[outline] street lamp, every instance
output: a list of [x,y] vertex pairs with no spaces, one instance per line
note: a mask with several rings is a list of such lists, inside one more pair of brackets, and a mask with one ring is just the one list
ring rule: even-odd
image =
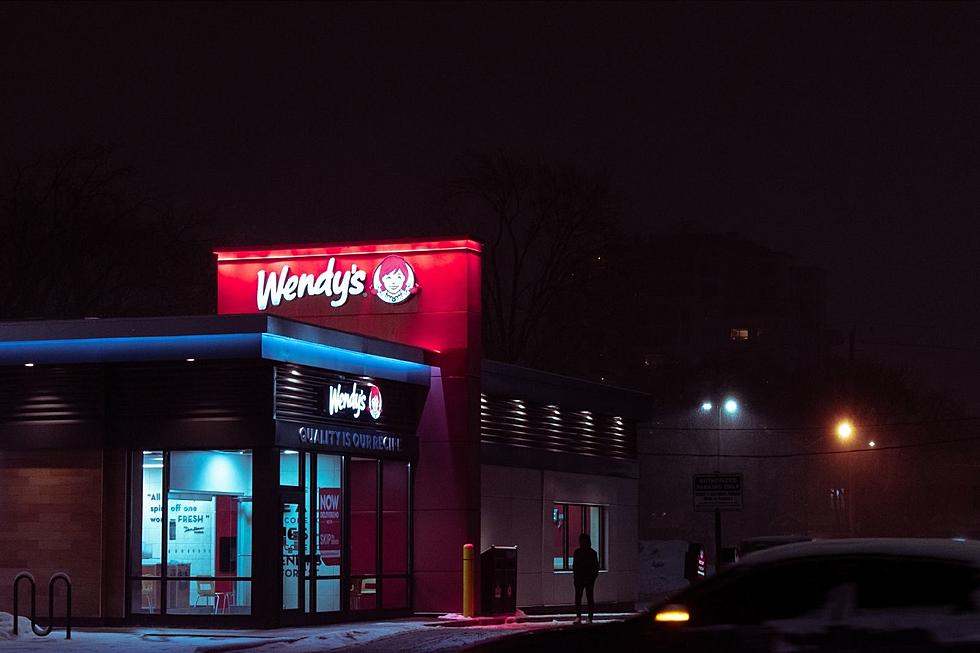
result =
[[[854,537],[855,500],[856,494],[854,484],[854,452],[844,452],[847,477],[847,495],[844,506],[846,510],[849,536]],[[836,425],[835,434],[842,443],[849,443],[857,433],[857,429],[849,419],[840,419]],[[873,449],[877,443],[873,440],[869,440],[868,446]]]
[[[716,406],[709,400],[703,401],[701,405],[701,411],[707,413],[714,409],[716,416],[716,429],[717,453],[715,471],[716,474],[720,473],[721,443],[721,421],[722,407],[728,415],[733,417],[738,411],[739,407],[737,401],[733,398],[729,397],[725,399],[721,405]],[[722,540],[721,509],[716,508],[714,512],[715,540],[715,568],[716,574],[721,565]]]
[[712,401],[708,400],[703,401],[700,407],[701,411],[706,413],[710,412],[714,409],[716,416],[716,433],[717,451],[716,466],[715,473],[720,472],[721,440],[721,415],[723,407],[725,413],[734,417],[737,413],[739,409],[738,401],[731,397],[727,397],[721,405],[716,407]]

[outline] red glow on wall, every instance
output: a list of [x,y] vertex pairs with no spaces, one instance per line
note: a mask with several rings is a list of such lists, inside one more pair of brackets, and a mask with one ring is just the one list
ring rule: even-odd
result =
[[350,256],[362,256],[370,254],[409,254],[431,252],[468,251],[479,254],[481,250],[480,244],[476,241],[468,239],[445,239],[441,240],[407,241],[378,241],[340,244],[306,245],[296,245],[267,248],[238,249],[224,248],[213,250],[219,262],[246,259],[295,259],[309,257]]
[[[467,239],[414,240],[217,250],[218,314],[268,313],[346,331],[416,346],[445,355],[454,353],[479,360],[480,265],[480,243]],[[407,278],[404,292],[388,292],[381,278],[382,260],[402,259],[407,265],[394,272]]]

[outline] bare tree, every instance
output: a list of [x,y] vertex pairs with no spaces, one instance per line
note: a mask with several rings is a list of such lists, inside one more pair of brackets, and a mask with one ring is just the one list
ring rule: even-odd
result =
[[[199,256],[203,244],[190,239],[191,223],[178,218],[167,206],[153,202],[137,187],[132,169],[117,163],[110,149],[93,147],[67,152],[30,165],[17,165],[0,183],[0,228],[5,236],[0,242],[0,317],[8,319],[160,314],[211,309],[203,304],[207,294],[188,280],[202,274],[202,283],[213,281],[207,275],[208,259]],[[186,266],[203,267],[193,274]]]
[[486,355],[502,361],[539,364],[547,344],[569,334],[568,311],[575,313],[579,299],[595,289],[602,268],[601,257],[618,214],[605,175],[586,173],[572,166],[551,166],[541,163],[530,164],[502,152],[468,156],[461,174],[449,184],[452,196],[465,201],[460,211],[467,229],[483,241],[483,336]]

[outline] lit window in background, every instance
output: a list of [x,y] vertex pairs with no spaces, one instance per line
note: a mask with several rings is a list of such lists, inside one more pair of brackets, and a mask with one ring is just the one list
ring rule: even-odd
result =
[[733,341],[740,342],[749,341],[749,329],[744,329],[734,328],[730,330],[730,339]]

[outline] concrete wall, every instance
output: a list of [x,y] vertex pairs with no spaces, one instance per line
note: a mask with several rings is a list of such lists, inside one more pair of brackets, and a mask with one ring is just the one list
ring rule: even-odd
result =
[[462,612],[462,553],[464,544],[478,542],[480,525],[479,462],[479,390],[477,380],[467,376],[452,377],[443,375],[441,370],[434,369],[430,390],[419,428],[419,460],[416,466],[414,494],[414,610],[420,612]]
[[481,466],[482,490],[481,551],[493,545],[518,545],[518,606],[569,605],[574,603],[572,572],[555,572],[552,568],[552,509],[554,501],[600,505],[606,507],[606,570],[602,571],[596,585],[596,602],[634,602],[636,598],[637,546],[637,481],[632,479],[488,465]]

